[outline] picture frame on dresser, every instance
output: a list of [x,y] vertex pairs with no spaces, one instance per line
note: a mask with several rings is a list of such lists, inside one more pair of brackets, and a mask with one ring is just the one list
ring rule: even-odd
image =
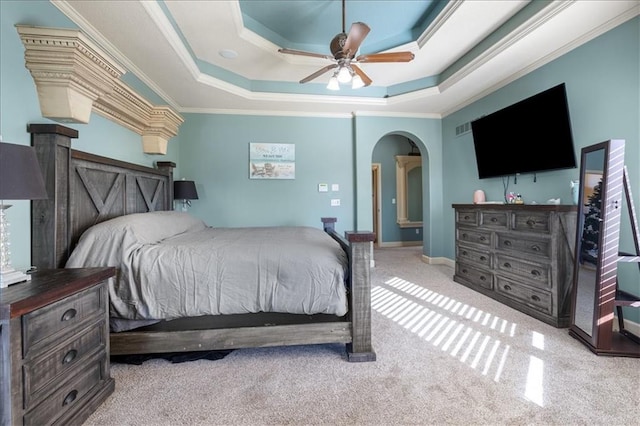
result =
[[[576,234],[576,252],[572,301],[571,322],[569,334],[584,344],[593,352],[600,355],[640,357],[640,337],[626,328],[624,318],[624,309],[640,309],[640,239],[628,174],[624,162],[625,141],[613,139],[582,148],[581,155],[578,218]],[[625,216],[624,204],[630,227],[631,243],[634,253],[623,252],[619,249],[622,220]],[[632,268],[623,272],[621,266],[625,262]]]

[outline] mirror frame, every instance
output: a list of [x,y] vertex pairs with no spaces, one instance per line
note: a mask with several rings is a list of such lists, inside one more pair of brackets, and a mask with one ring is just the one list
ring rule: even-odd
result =
[[[576,240],[574,256],[574,279],[572,291],[571,322],[569,333],[585,344],[594,352],[606,352],[612,349],[615,296],[615,290],[617,282],[617,268],[618,242],[622,204],[624,157],[624,140],[610,140],[583,148],[581,152],[580,179]],[[598,246],[598,256],[596,264],[596,278],[591,335],[575,324],[580,267],[579,254],[581,249],[584,221],[584,198],[585,178],[587,171],[586,158],[588,154],[599,150],[604,150],[604,158],[601,195],[601,225]]]
[[396,174],[397,222],[401,228],[423,227],[423,221],[410,221],[408,218],[408,176],[409,172],[417,167],[422,167],[422,157],[418,155],[396,155]]

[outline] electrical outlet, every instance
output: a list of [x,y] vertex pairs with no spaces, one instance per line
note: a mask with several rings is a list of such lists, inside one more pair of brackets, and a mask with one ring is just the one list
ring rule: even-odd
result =
[[331,199],[331,206],[340,206],[340,199]]

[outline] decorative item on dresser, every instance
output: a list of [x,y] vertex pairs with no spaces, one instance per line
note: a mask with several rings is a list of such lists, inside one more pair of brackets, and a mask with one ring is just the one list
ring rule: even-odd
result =
[[42,270],[34,273],[30,282],[0,290],[0,393],[0,425],[81,424],[114,391],[115,381],[110,376],[108,325],[108,309],[106,280],[115,275],[115,268],[103,268]]
[[455,281],[556,327],[565,327],[569,326],[570,296],[572,279],[576,218],[576,207],[567,205],[490,205],[454,204],[456,227],[456,250]]

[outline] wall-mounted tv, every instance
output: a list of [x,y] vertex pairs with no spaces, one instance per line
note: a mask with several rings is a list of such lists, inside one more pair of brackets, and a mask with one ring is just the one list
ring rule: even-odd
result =
[[471,122],[479,179],[570,168],[576,168],[576,161],[565,84],[562,83],[505,108]]

